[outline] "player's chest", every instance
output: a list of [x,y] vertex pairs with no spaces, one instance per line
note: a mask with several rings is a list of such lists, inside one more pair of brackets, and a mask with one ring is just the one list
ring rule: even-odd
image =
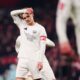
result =
[[39,31],[37,29],[33,28],[24,28],[24,33],[27,39],[32,41],[33,40],[37,39],[39,36]]

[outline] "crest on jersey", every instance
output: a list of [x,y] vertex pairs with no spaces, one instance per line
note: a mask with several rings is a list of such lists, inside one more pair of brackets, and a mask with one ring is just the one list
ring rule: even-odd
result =
[[23,28],[26,30],[27,30],[27,28]]
[[38,32],[35,30],[33,30],[34,35],[36,33]]

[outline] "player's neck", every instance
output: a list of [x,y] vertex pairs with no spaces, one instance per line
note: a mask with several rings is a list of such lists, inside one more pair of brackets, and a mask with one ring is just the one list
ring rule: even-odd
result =
[[33,21],[33,22],[27,24],[30,26],[36,25],[34,24],[37,22]]

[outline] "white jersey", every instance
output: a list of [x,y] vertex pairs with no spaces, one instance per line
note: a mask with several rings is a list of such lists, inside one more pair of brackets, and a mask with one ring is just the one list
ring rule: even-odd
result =
[[[31,27],[26,28],[28,29],[26,31],[24,27],[23,31],[21,31],[21,42],[20,51],[18,55],[18,57],[28,57],[29,55],[29,57],[34,55],[35,56],[37,52],[39,52],[40,48],[42,44],[39,43],[41,43],[40,38],[40,36],[46,36],[46,33],[42,32],[44,31],[42,27],[37,23],[33,26]],[[41,54],[45,52],[44,51],[45,50],[41,51],[40,55]],[[21,25],[21,27],[22,27],[22,26]],[[44,44],[43,43],[43,45],[44,45]],[[43,46],[43,48],[44,48],[44,47]],[[39,54],[40,53],[38,53],[38,54]]]
[[26,58],[30,58],[31,56],[33,57],[37,56],[35,57],[41,58],[41,57],[45,52],[46,44],[45,40],[46,42],[46,39],[47,35],[45,30],[44,27],[37,23],[36,23],[32,26],[27,25],[26,22],[25,22],[16,15],[14,16],[12,16],[14,21],[14,24],[15,22],[20,30],[20,34],[21,38],[20,37],[21,40],[19,52],[18,57],[21,58],[19,57]]

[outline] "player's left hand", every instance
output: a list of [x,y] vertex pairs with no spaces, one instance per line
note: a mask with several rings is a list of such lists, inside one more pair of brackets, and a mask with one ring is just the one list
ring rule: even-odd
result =
[[43,66],[43,63],[42,62],[38,62],[37,67],[39,71],[42,70]]

